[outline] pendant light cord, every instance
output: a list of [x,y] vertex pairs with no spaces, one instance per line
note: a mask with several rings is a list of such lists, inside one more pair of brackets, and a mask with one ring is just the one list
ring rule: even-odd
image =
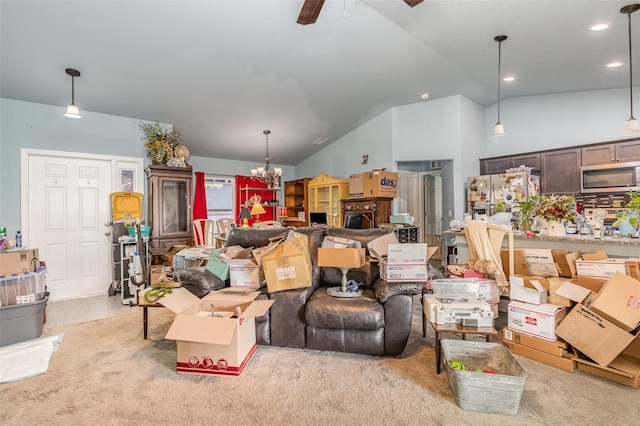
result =
[[629,50],[629,70],[630,92],[630,120],[634,120],[633,107],[633,86],[632,55],[632,43],[631,20],[631,13],[628,13],[628,28]]
[[498,119],[498,123],[500,123],[500,102],[501,90],[500,92],[501,84],[501,46],[502,40],[500,40],[499,43],[499,48],[498,69]]

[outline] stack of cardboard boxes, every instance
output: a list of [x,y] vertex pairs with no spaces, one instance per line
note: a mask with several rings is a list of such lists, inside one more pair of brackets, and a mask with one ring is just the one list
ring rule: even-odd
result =
[[503,342],[512,352],[570,372],[576,369],[636,388],[640,387],[640,299],[640,282],[637,278],[639,259],[608,259],[605,252],[586,254],[546,249],[516,249],[515,271],[510,271],[510,302],[508,308],[508,326],[503,331]]

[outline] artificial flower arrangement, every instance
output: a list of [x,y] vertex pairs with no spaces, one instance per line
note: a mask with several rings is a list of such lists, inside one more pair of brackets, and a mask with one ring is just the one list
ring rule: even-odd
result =
[[145,146],[147,149],[147,156],[150,157],[154,164],[164,164],[172,158],[174,149],[181,143],[181,133],[179,129],[174,126],[166,126],[156,121],[152,123],[146,122],[140,122],[139,125],[144,134]]
[[562,195],[558,196],[554,195],[540,195],[530,198],[535,203],[532,212],[533,216],[542,218],[548,221],[566,222],[576,220],[577,216],[576,208],[575,197],[571,195]]

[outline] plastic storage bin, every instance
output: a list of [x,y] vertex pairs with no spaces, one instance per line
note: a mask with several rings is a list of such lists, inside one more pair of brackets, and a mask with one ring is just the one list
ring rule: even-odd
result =
[[45,292],[42,299],[34,302],[2,307],[0,309],[0,346],[3,346],[28,340],[37,338],[41,336],[44,322],[44,313],[46,305],[48,301],[49,293]]
[[[511,353],[504,345],[497,343],[442,339],[441,344],[449,379],[449,384],[458,406],[463,409],[467,410],[508,415],[516,415],[518,410],[526,379],[526,373]],[[458,370],[453,368],[448,364],[454,360],[463,363],[468,370]],[[494,370],[495,374],[472,371],[477,368]]]
[[40,267],[37,271],[24,274],[17,274],[0,276],[0,307],[20,304],[31,303],[42,299],[45,288],[47,267]]

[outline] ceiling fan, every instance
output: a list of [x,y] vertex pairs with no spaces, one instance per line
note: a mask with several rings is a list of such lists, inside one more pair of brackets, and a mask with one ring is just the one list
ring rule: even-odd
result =
[[[305,0],[298,18],[297,23],[304,25],[315,23],[317,19],[325,0]],[[405,0],[403,1],[411,7],[413,7],[423,2],[425,0]]]

